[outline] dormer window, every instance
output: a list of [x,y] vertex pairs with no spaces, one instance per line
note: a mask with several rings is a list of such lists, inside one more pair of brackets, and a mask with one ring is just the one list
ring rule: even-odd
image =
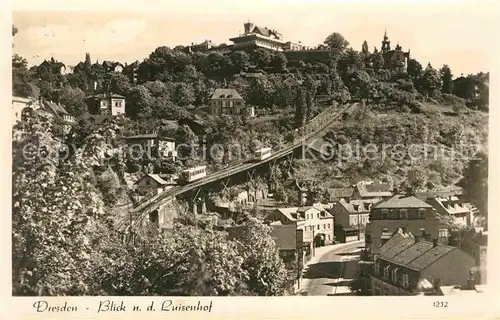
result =
[[389,271],[390,267],[389,265],[385,267],[384,270],[384,279],[388,280],[389,278]]
[[387,220],[389,215],[389,213],[388,209],[382,209],[381,212],[381,217],[383,220]]
[[402,277],[402,283],[403,287],[408,288],[409,286],[409,275],[407,274],[403,274]]
[[397,283],[397,279],[398,273],[397,275],[398,269],[399,268],[394,268],[396,269],[392,270],[391,279],[393,283]]
[[418,218],[420,219],[424,219],[425,217],[425,209],[421,208],[419,209],[418,210]]
[[407,220],[408,218],[408,210],[406,209],[400,209],[399,218],[402,220]]

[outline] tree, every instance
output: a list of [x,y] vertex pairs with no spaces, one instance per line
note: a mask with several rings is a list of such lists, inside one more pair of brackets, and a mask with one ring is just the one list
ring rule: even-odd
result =
[[328,46],[334,53],[341,55],[349,45],[349,42],[339,33],[335,32],[331,34],[324,40],[324,44]]
[[422,74],[423,67],[422,66],[417,60],[413,59],[409,59],[408,61],[407,68],[407,73],[411,78],[416,79],[420,78]]
[[275,296],[284,294],[287,286],[287,273],[284,265],[275,246],[274,240],[271,235],[272,228],[264,224],[256,218],[249,217],[238,230],[235,239],[239,253],[243,259],[242,268],[248,272],[248,278],[246,285],[248,290],[260,296]]
[[59,98],[59,102],[66,107],[67,111],[74,116],[80,116],[88,113],[87,106],[85,102],[85,93],[78,88],[73,88],[70,86],[66,86],[60,91]]
[[22,133],[21,138],[13,142],[13,160],[15,164],[13,171],[13,204],[12,215],[13,237],[13,295],[79,295],[92,294],[91,285],[93,274],[93,265],[91,257],[94,251],[94,241],[102,235],[102,231],[109,222],[102,206],[102,202],[93,185],[89,154],[84,152],[65,160],[59,157],[60,144],[51,135],[52,120],[28,108],[26,120],[18,124],[14,129],[17,133]]
[[248,69],[250,60],[250,56],[244,51],[235,51],[230,54],[230,58],[234,67],[235,67],[235,73],[239,73]]
[[423,74],[422,79],[422,86],[425,91],[432,96],[434,92],[440,88],[441,86],[441,79],[436,69],[434,69],[430,63],[429,63]]
[[300,86],[296,88],[294,101],[295,111],[295,126],[298,128],[303,127],[305,124],[306,118],[305,120],[306,112],[306,97],[303,89]]
[[452,80],[453,78],[453,74],[452,76],[451,70],[448,65],[445,64],[440,70],[441,81],[442,83],[442,89],[441,87],[442,92],[450,94],[453,90],[452,86],[453,84]]
[[479,152],[474,159],[470,159],[464,174],[464,178],[460,181],[460,185],[464,188],[464,194],[478,209],[480,215],[486,218],[488,217],[488,155],[483,152]]
[[369,49],[369,47],[367,41],[365,40],[362,45],[362,49],[361,51],[363,55],[368,56],[370,54]]
[[375,51],[371,54],[370,59],[370,63],[374,71],[376,72],[380,70],[384,67],[384,59],[382,53],[377,51]]
[[425,185],[426,179],[426,174],[424,170],[422,168],[418,167],[412,167],[407,171],[406,178],[406,186],[410,187],[414,190],[416,191],[420,189]]
[[274,55],[272,59],[271,64],[275,71],[276,72],[280,73],[285,71],[286,70],[287,60],[286,56],[282,53],[278,53]]

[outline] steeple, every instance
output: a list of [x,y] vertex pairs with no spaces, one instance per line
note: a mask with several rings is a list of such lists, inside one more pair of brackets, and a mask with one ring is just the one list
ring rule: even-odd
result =
[[381,51],[384,53],[385,53],[391,50],[390,45],[390,41],[388,40],[387,31],[385,28],[384,37],[382,43]]

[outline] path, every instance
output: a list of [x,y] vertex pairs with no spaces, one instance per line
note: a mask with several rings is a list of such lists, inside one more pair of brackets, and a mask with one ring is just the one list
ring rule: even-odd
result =
[[359,256],[359,249],[364,246],[364,240],[328,246],[320,248],[316,248],[316,252],[315,257],[309,262],[301,282],[301,292],[307,292],[307,295],[314,296],[324,296],[332,294],[344,294],[349,293],[347,286],[347,279],[353,279],[355,275],[357,263]]

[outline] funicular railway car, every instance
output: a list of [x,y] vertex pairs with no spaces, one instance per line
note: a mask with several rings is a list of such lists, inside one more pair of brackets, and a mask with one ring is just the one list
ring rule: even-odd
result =
[[272,153],[271,150],[271,148],[267,147],[266,148],[262,148],[258,150],[255,152],[253,160],[257,162],[258,162],[270,157]]
[[207,175],[206,168],[206,166],[196,166],[198,167],[193,167],[182,171],[180,175],[179,176],[178,183],[182,185],[182,184],[186,184],[195,181],[204,177]]

